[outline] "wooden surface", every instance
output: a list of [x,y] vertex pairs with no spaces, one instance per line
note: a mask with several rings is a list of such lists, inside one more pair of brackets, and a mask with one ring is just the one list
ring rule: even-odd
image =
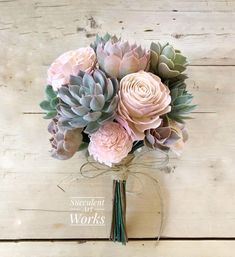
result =
[[125,247],[109,242],[39,242],[5,243],[3,248],[0,247],[0,255],[6,257],[47,257],[73,257],[82,256],[91,257],[95,256],[110,257],[110,256],[117,257],[121,256],[132,257],[132,256],[139,257],[145,256],[152,257],[158,256],[163,257],[204,257],[229,257],[234,256],[235,247],[233,242],[229,241],[179,241],[163,241],[158,245],[154,242],[143,241],[139,242],[130,242]]
[[[189,89],[195,96],[194,102],[200,105],[193,115],[195,119],[188,122],[190,139],[181,158],[170,160],[174,170],[170,173],[157,171],[154,176],[160,180],[165,206],[165,224],[163,232],[163,238],[235,238],[235,160],[234,114],[235,106],[235,1],[211,0],[206,1],[196,0],[162,1],[153,0],[137,1],[132,0],[98,1],[73,0],[55,1],[0,0],[0,94],[1,98],[0,127],[0,240],[32,239],[36,241],[17,243],[9,242],[0,242],[0,256],[40,256],[45,252],[50,256],[80,256],[76,253],[80,251],[91,257],[95,252],[99,256],[106,256],[113,248],[115,255],[124,254],[124,248],[104,242],[78,244],[74,242],[39,242],[35,239],[62,239],[107,238],[109,233],[109,223],[111,207],[111,180],[107,177],[94,180],[69,180],[63,186],[65,193],[56,186],[59,182],[73,173],[75,178],[80,165],[84,160],[80,153],[71,160],[62,162],[51,159],[48,152],[49,146],[46,128],[48,122],[42,119],[38,103],[42,99],[48,65],[62,52],[89,44],[97,32],[103,33],[107,31],[147,46],[153,41],[161,40],[170,42],[181,49],[189,58],[190,62],[188,83]],[[169,241],[161,241],[156,250],[151,242],[136,241],[129,244],[127,248],[127,256],[132,255],[141,256],[145,254],[159,256],[206,256],[221,257],[234,256],[235,241]],[[159,227],[159,201],[151,181],[143,180],[149,191],[145,190],[141,195],[128,195],[128,226],[129,236],[133,238],[155,238]],[[105,198],[105,207],[106,227],[73,227],[69,225],[69,202],[71,196],[101,196]],[[11,250],[16,252],[12,255]]]

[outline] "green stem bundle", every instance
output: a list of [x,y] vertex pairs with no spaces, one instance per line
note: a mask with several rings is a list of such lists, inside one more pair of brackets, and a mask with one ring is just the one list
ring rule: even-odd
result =
[[111,230],[110,235],[110,239],[114,241],[122,242],[122,244],[126,244],[128,240],[126,229],[126,181],[124,180],[113,180],[113,200],[112,217]]

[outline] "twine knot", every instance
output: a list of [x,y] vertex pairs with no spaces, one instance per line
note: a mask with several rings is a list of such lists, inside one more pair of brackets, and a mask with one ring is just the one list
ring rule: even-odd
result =
[[128,176],[129,170],[128,166],[124,165],[120,165],[112,169],[113,172],[112,175],[113,180],[122,181],[127,180]]

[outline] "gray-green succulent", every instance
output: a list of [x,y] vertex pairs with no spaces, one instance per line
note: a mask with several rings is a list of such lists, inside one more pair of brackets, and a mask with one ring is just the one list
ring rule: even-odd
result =
[[96,69],[92,74],[93,75],[80,71],[78,76],[71,76],[69,85],[59,88],[58,95],[62,102],[57,105],[57,110],[59,114],[59,118],[58,125],[66,129],[77,128],[85,128],[84,132],[88,134],[95,132],[103,124],[108,121],[113,120],[115,116],[118,99],[117,93],[118,89],[118,80],[111,78],[107,78],[105,74],[100,70]]
[[46,113],[47,114],[43,117],[46,119],[50,119],[54,118],[57,114],[56,107],[59,102],[59,100],[56,93],[53,89],[51,85],[47,85],[45,89],[45,92],[47,100],[43,100],[40,104],[40,106]]
[[186,85],[184,81],[179,80],[174,82],[166,81],[165,84],[170,88],[171,102],[171,112],[166,115],[171,119],[176,121],[180,123],[184,123],[184,119],[188,119],[191,117],[187,116],[187,115],[196,108],[197,105],[195,105],[191,104],[193,97],[186,89]]
[[163,79],[169,79],[174,78],[178,76],[184,71],[185,71],[187,64],[187,60],[185,56],[183,56],[179,50],[174,49],[174,47],[168,43],[164,44],[156,43],[152,42],[150,47],[151,51],[151,60],[150,67],[151,71],[157,75],[158,75]]

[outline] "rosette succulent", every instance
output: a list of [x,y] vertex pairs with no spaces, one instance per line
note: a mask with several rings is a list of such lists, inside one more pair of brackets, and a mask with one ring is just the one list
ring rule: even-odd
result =
[[82,137],[81,130],[83,129],[77,128],[78,129],[65,130],[58,127],[58,120],[59,119],[55,118],[49,123],[48,129],[49,133],[53,134],[52,135],[52,138],[50,140],[52,146],[51,155],[53,157],[57,159],[64,160],[71,158],[76,152],[79,148],[82,143]]
[[197,105],[195,105],[191,104],[193,97],[186,89],[186,84],[182,81],[177,81],[173,83],[169,83],[169,81],[166,83],[170,89],[171,101],[171,112],[166,115],[171,119],[176,121],[180,123],[184,123],[184,119],[186,119],[191,118],[186,115],[188,114],[195,109]]
[[104,44],[111,39],[113,42],[117,42],[119,40],[116,36],[112,36],[108,33],[107,33],[102,37],[97,34],[96,33],[96,38],[94,42],[90,44],[90,48],[91,46],[94,50],[95,52],[96,50],[98,45],[102,43],[103,44]]
[[180,137],[177,132],[177,131],[171,129],[170,122],[170,120],[166,117],[164,117],[162,121],[160,126],[154,129],[147,130],[145,133],[146,137],[145,136],[145,141],[146,145],[152,148],[159,148],[163,150],[169,150],[171,145],[177,141]]
[[161,124],[158,128],[148,130],[144,133],[146,134],[145,140],[145,144],[149,147],[154,149],[157,148],[161,149],[166,151],[171,150],[177,154],[179,155],[182,152],[184,145],[188,138],[188,134],[187,131],[183,125],[171,120],[166,117],[164,117]]
[[117,41],[111,38],[105,43],[101,43],[97,46],[97,50],[96,50],[99,67],[104,71],[111,77],[115,77],[119,79],[123,78],[125,75],[143,70],[149,70],[150,52],[135,44],[130,44],[127,41],[123,42],[119,40]]
[[61,103],[57,105],[57,110],[60,116],[59,121],[59,126],[69,129],[74,128],[85,128],[84,132],[88,134],[95,132],[99,127],[107,121],[114,119],[115,113],[116,108],[118,100],[117,92],[118,88],[118,81],[114,79],[107,78],[102,71],[97,69],[91,74],[85,73],[81,71],[79,72],[78,76],[71,76],[69,85],[59,88],[58,93]]
[[185,71],[187,65],[187,61],[185,56],[183,56],[179,50],[174,49],[174,47],[168,43],[161,45],[159,42],[157,43],[152,42],[150,49],[151,49],[151,60],[150,67],[152,72],[158,75],[163,79],[167,79],[174,78],[178,76],[184,71]]

